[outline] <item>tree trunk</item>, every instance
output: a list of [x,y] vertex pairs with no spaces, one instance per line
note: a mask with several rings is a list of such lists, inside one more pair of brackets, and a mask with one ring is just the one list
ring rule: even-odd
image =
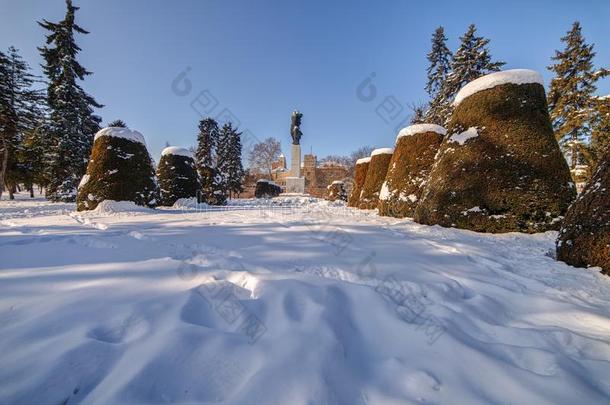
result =
[[7,167],[8,161],[8,148],[4,139],[4,137],[0,137],[0,199],[5,187],[5,175]]
[[34,188],[32,183],[29,187],[30,197],[30,198],[34,198]]
[[577,152],[578,146],[576,142],[577,142],[577,138],[575,134],[572,135],[571,154],[571,165],[570,169],[575,169],[577,164]]

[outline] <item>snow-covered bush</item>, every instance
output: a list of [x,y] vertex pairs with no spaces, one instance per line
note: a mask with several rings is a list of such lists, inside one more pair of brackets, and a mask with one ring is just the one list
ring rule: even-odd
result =
[[327,188],[327,200],[332,201],[340,200],[343,201],[347,201],[347,193],[345,189],[345,185],[343,181],[333,181]]
[[370,161],[370,157],[357,159],[356,163],[354,176],[353,187],[348,200],[348,206],[353,207],[358,207],[359,203],[360,196],[365,180]]
[[171,206],[180,198],[188,198],[196,196],[199,184],[194,160],[191,152],[183,148],[169,146],[163,150],[161,156],[157,169],[157,174],[160,190],[160,205]]
[[375,149],[371,154],[371,159],[369,164],[359,200],[359,208],[364,209],[374,209],[378,207],[379,195],[382,185],[385,180],[386,175],[393,152],[392,148],[381,148],[379,149]]
[[562,224],[557,242],[557,259],[578,267],[600,266],[605,274],[610,274],[610,149],[607,149],[605,155],[600,161],[593,176],[583,191],[570,207]]
[[271,181],[265,179],[257,180],[255,191],[255,198],[268,198],[277,197],[281,193],[281,189],[278,185]]
[[576,194],[566,162],[555,139],[548,112],[546,98],[541,76],[535,71],[520,69],[489,74],[471,82],[461,89],[454,102],[455,108],[448,125],[448,134],[443,141],[415,214],[415,220],[420,223],[462,228],[482,232],[541,232],[558,228],[561,219]]
[[109,127],[99,131],[95,136],[92,150],[86,174],[82,179],[78,189],[77,206],[78,211],[95,209],[100,202],[105,200],[124,201],[132,201],[138,205],[153,207],[157,204],[158,194],[157,184],[152,160],[146,148],[144,137],[138,132],[127,128]]
[[386,176],[380,192],[379,201],[379,215],[398,217],[412,217],[424,187],[428,179],[436,154],[446,132],[443,127],[431,124],[416,124],[401,130],[397,137],[396,143]]

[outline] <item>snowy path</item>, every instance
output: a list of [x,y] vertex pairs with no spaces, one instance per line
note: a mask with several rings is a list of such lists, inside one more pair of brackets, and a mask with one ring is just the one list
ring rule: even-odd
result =
[[410,221],[390,219],[322,202],[291,201],[299,206],[273,210],[243,209],[253,202],[240,202],[241,209],[212,212],[166,210],[114,213],[73,213],[73,205],[37,201],[0,201],[0,403],[98,403],[167,402],[288,404],[485,403],[608,403],[610,396],[610,279],[593,270],[574,269],[551,258],[555,233],[488,235],[416,224]]

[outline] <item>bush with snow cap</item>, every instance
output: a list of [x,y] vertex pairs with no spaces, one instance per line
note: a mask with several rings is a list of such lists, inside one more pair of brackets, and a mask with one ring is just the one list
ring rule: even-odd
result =
[[415,220],[420,223],[462,228],[482,232],[522,232],[533,233],[556,229],[575,195],[575,191],[566,162],[555,139],[548,112],[545,93],[540,75],[530,70],[519,69],[488,74],[466,85],[456,96],[455,107],[447,128],[448,132],[439,150],[428,181],[415,212]]
[[87,171],[78,188],[77,207],[78,211],[95,209],[100,202],[105,200],[124,201],[130,201],[142,206],[154,207],[158,202],[158,189],[153,162],[147,150],[144,138],[138,131],[120,127],[109,127],[101,130],[96,134]]
[[264,179],[257,180],[255,191],[255,198],[271,198],[279,196],[281,192],[281,187],[272,181]]
[[392,159],[393,149],[389,148],[382,148],[372,151],[371,156],[364,183],[361,192],[358,206],[362,209],[374,209],[378,207],[379,194],[386,175],[391,157]]
[[445,128],[432,124],[416,124],[403,129],[398,134],[394,151],[379,197],[379,215],[398,217],[412,217],[424,187],[428,179],[435,156],[446,132]]
[[599,163],[593,176],[577,199],[570,207],[562,224],[556,246],[558,259],[574,266],[579,267],[599,266],[605,274],[610,275],[610,148],[608,148]]
[[191,152],[186,149],[173,146],[163,149],[157,169],[157,174],[160,190],[160,205],[171,206],[180,198],[186,198],[195,197],[199,186],[197,172],[195,166],[195,162]]
[[327,200],[332,201],[340,200],[341,201],[347,201],[347,193],[345,187],[345,183],[342,181],[333,181],[327,188]]
[[360,196],[365,180],[370,161],[370,157],[360,158],[356,161],[354,177],[353,186],[352,190],[348,199],[348,206],[353,207],[358,207],[359,205]]

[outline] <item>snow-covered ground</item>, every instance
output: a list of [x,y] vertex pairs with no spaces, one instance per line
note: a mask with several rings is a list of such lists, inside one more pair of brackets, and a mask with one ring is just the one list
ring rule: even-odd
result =
[[610,394],[610,280],[593,269],[575,269],[552,259],[555,233],[490,235],[419,225],[407,220],[380,218],[371,211],[360,211],[313,199],[290,198],[263,205],[253,200],[240,201],[218,211],[199,211],[184,202],[181,209],[131,210],[129,204],[107,204],[93,213],[76,213],[72,204],[52,204],[39,200],[0,201],[0,403],[47,404],[86,402],[99,404],[145,402],[288,404],[374,404],[415,403],[580,404],[608,403]]

